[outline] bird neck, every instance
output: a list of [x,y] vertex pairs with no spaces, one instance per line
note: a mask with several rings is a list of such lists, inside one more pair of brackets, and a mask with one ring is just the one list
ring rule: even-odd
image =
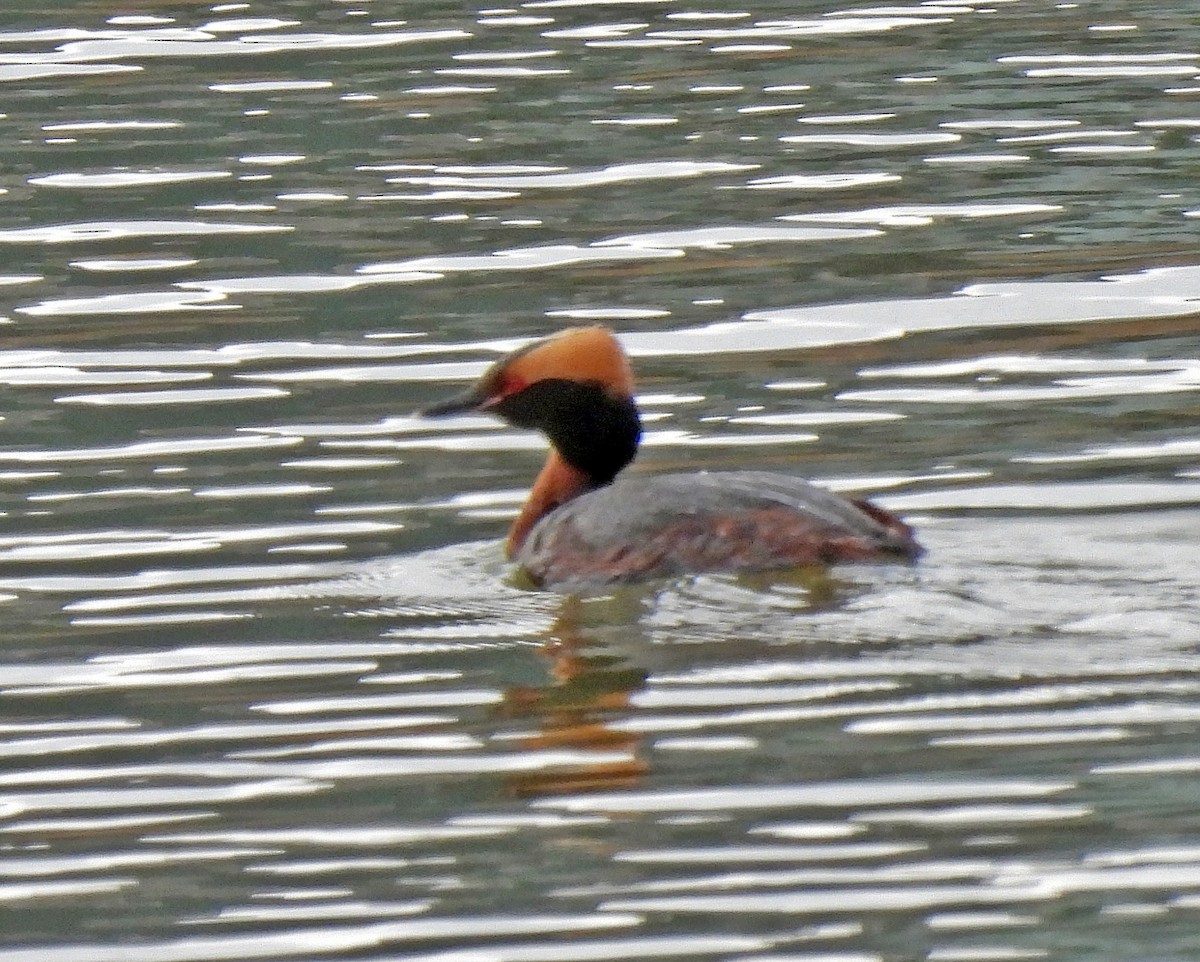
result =
[[553,510],[597,486],[585,472],[567,462],[557,450],[552,448],[545,464],[533,484],[528,497],[509,531],[506,543],[506,550],[509,557],[513,557],[521,547],[532,529],[540,519]]
[[633,398],[618,398],[589,388],[586,404],[571,405],[568,412],[559,411],[556,417],[543,419],[539,425],[551,442],[551,449],[546,462],[533,485],[528,498],[509,532],[507,547],[510,557],[517,552],[534,526],[541,518],[580,495],[611,483],[620,471],[634,459],[641,436],[641,421]]

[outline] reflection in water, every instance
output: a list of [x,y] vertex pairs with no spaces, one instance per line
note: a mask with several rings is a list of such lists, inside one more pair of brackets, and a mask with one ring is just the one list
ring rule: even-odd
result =
[[629,708],[631,696],[645,685],[646,671],[623,663],[621,657],[588,650],[590,640],[582,629],[582,601],[567,597],[540,653],[547,661],[548,685],[516,686],[505,691],[504,712],[507,717],[531,720],[537,729],[513,736],[518,743],[530,749],[570,748],[626,751],[630,758],[615,762],[599,760],[569,772],[515,776],[509,782],[509,790],[519,797],[633,786],[648,770],[647,764],[637,758],[637,736],[608,728],[603,720]]

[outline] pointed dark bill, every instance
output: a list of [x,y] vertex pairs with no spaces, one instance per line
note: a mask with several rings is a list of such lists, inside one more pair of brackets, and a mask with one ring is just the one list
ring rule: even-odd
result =
[[488,395],[476,384],[464,392],[419,410],[417,414],[423,417],[443,417],[476,411],[485,406],[489,400]]

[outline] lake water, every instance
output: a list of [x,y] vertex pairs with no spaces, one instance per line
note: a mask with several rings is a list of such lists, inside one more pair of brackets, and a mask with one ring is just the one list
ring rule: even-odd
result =
[[[530,962],[674,958],[748,962],[1200,959],[1200,442],[1196,430],[1200,376],[1200,30],[1189,2],[938,0],[891,5],[671,0],[532,0],[509,7],[440,2],[20,3],[0,13],[0,416],[0,615],[0,962],[187,962],[320,959]],[[567,325],[607,322],[634,355],[648,429],[640,471],[737,467],[789,471],[874,498],[914,522],[929,553],[918,565],[692,579],[577,597],[525,589],[503,560],[498,542],[543,457],[543,441],[478,417],[423,423],[410,412],[461,387],[504,350]]]

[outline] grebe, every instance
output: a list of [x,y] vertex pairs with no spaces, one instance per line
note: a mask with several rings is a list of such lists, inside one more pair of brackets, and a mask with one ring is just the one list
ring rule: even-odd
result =
[[642,432],[630,363],[613,332],[603,326],[572,328],[521,348],[496,363],[464,394],[422,410],[426,417],[478,411],[494,414],[513,426],[540,430],[551,441],[550,453],[506,539],[507,554],[541,587],[575,587],[705,572],[765,570],[848,561],[913,560],[922,552],[909,527],[889,513],[862,500],[850,500],[791,476],[763,471],[732,471],[616,477],[634,459]]

